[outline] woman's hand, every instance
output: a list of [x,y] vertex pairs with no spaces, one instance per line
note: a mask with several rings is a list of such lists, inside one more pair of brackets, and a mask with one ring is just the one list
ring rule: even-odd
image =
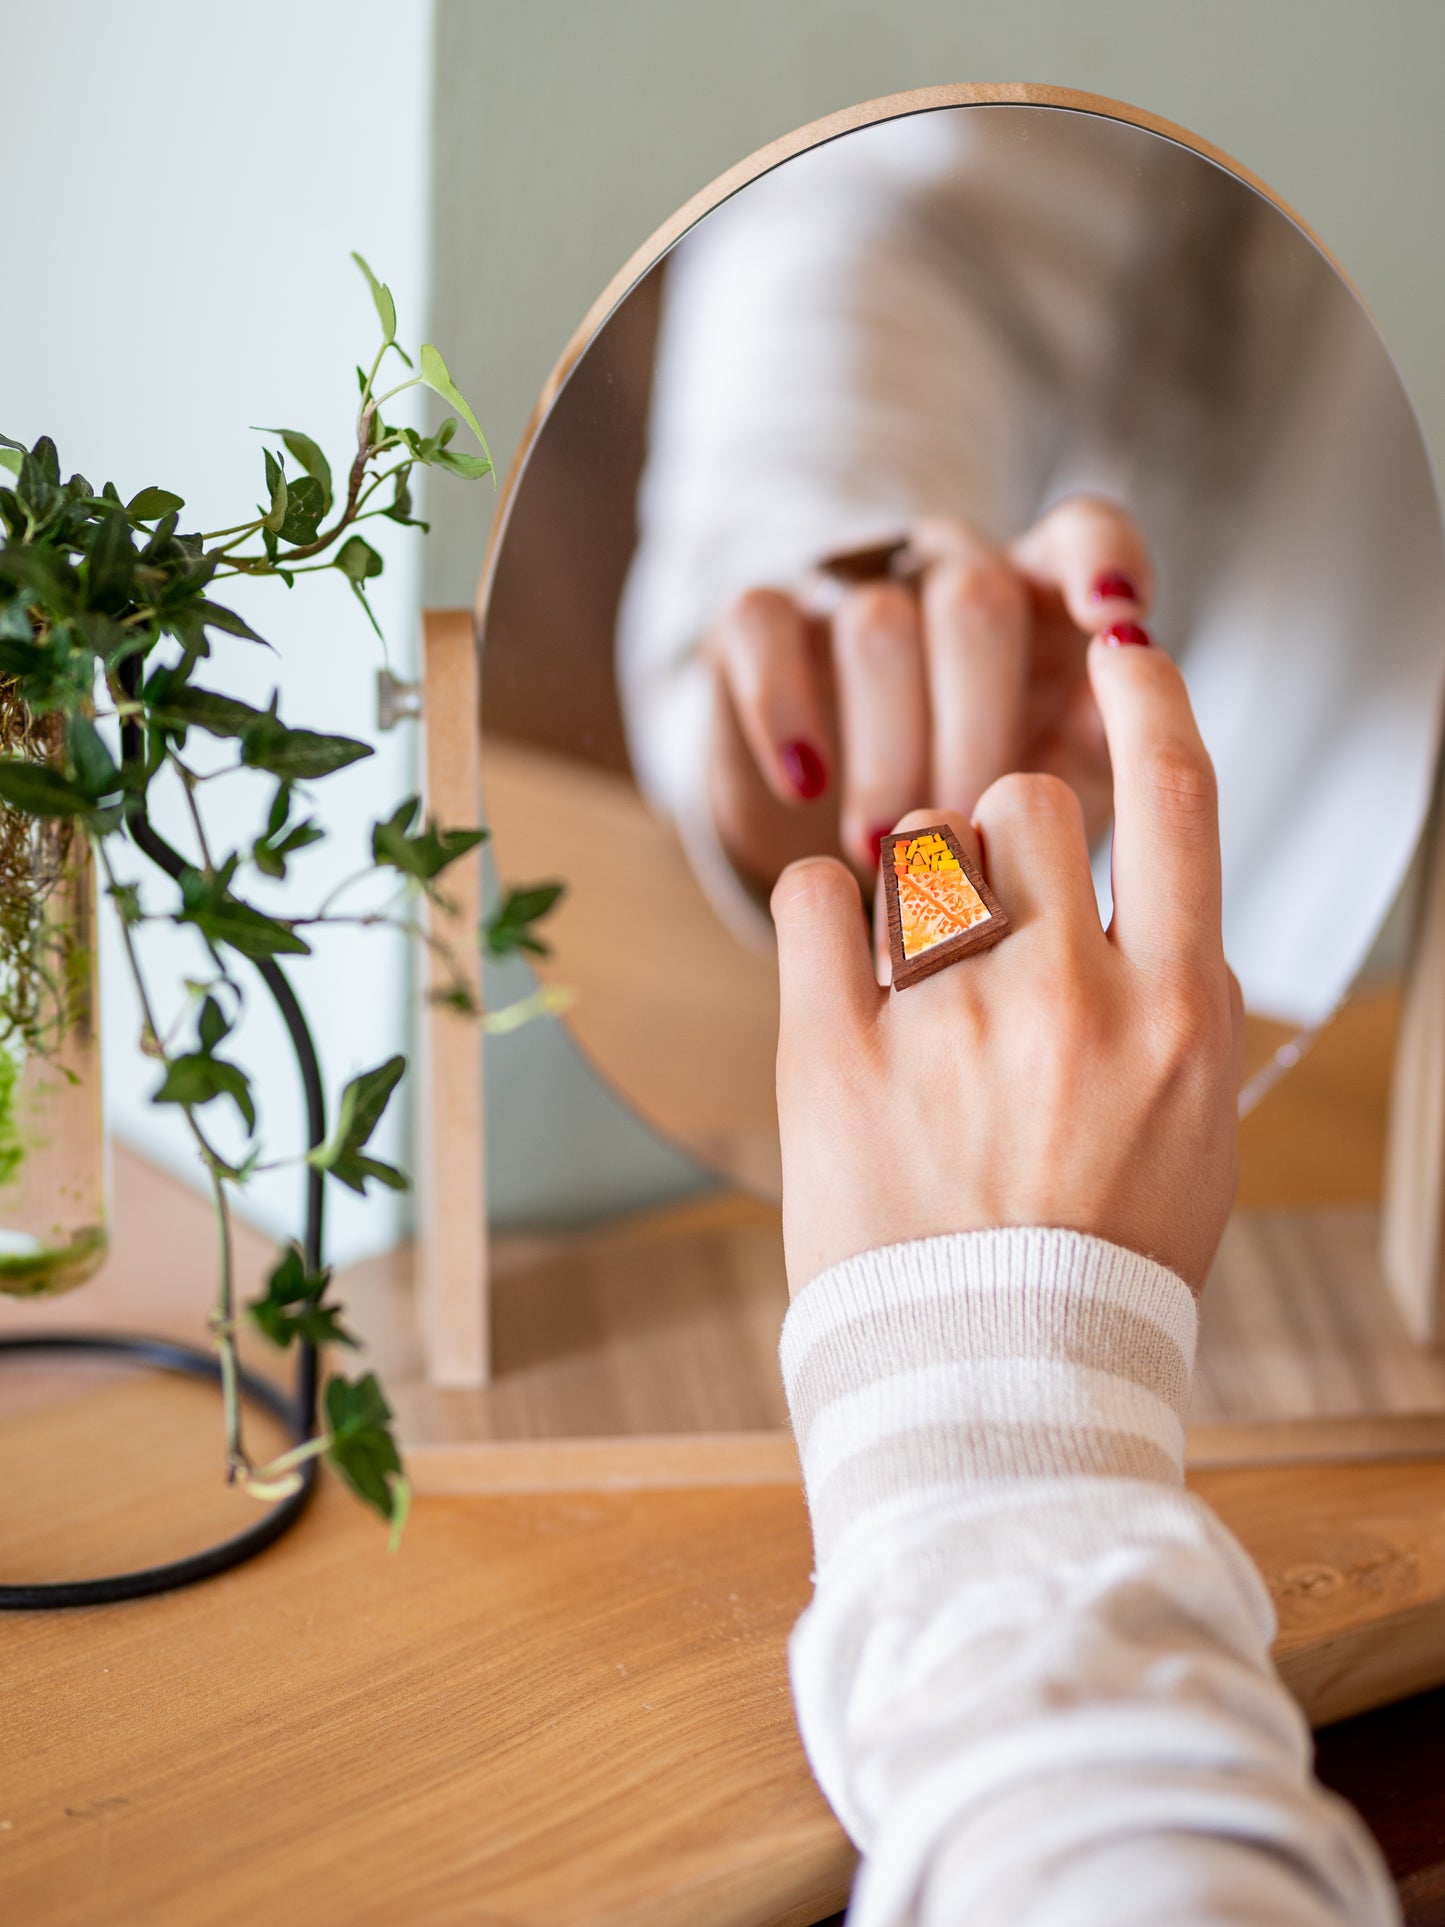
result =
[[831,617],[812,616],[796,598],[776,589],[752,589],[727,609],[708,642],[718,690],[709,771],[709,803],[724,846],[741,874],[768,888],[789,861],[808,853],[837,853],[871,882],[881,838],[904,812],[925,802],[968,815],[991,782],[1014,769],[1055,774],[1076,790],[1091,839],[1108,825],[1109,754],[1083,666],[1089,637],[1114,624],[1136,623],[1148,613],[1154,578],[1142,537],[1120,507],[1094,497],[1075,497],[1058,506],[1008,549],[998,550],[954,518],[930,518],[910,530],[909,555],[919,566],[917,583],[877,580],[848,587]]
[[778,1078],[787,1270],[793,1292],[830,1265],[868,1249],[938,1234],[1004,1226],[1051,1226],[1091,1233],[1155,1258],[1201,1289],[1231,1206],[1237,1178],[1236,1098],[1242,1066],[1242,1005],[1221,947],[1220,859],[1214,779],[1178,668],[1159,650],[1094,642],[1086,668],[1113,765],[1113,925],[1100,928],[1078,795],[1056,776],[1010,774],[991,784],[968,819],[941,811],[979,863],[1014,927],[1006,940],[899,993],[878,988],[855,877],[834,859],[803,860],[784,873],[772,895],[782,975]]

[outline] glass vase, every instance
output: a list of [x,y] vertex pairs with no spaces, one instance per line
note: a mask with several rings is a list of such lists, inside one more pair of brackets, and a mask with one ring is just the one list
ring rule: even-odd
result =
[[[0,1293],[38,1297],[68,1290],[93,1275],[108,1247],[108,1174],[102,1110],[96,888],[91,841],[72,817],[42,817],[0,802]],[[60,716],[31,717],[8,678],[0,677],[0,755],[42,763],[58,763],[63,739]]]

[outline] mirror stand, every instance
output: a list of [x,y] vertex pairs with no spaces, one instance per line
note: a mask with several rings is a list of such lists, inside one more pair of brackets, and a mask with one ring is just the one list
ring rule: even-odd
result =
[[1438,1347],[1445,1338],[1445,840],[1442,795],[1445,761],[1442,757],[1427,836],[1426,879],[1407,981],[1405,1003],[1394,1061],[1381,1232],[1381,1262],[1395,1303],[1413,1340],[1422,1347]]
[[[430,954],[428,992],[423,1028],[418,1175],[421,1236],[418,1255],[417,1313],[428,1380],[439,1387],[485,1384],[490,1368],[490,1322],[487,1260],[482,1032],[474,1019],[439,1000],[452,976],[435,947]],[[426,811],[445,827],[470,827],[482,821],[478,730],[479,691],[476,637],[470,610],[424,611],[422,622],[422,704]],[[452,971],[460,973],[479,1007],[481,998],[481,958],[475,934],[481,922],[482,876],[480,852],[456,862],[448,871],[444,902],[428,905],[432,944],[446,944]]]

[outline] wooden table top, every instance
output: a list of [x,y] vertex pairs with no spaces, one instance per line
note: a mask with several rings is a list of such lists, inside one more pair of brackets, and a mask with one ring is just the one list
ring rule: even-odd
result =
[[284,1542],[239,1572],[168,1597],[84,1613],[16,1616],[0,1627],[0,1919],[53,1927],[129,1923],[230,1927],[265,1919],[361,1923],[642,1924],[819,1920],[842,1904],[852,1859],[808,1773],[794,1730],[784,1662],[785,1635],[808,1597],[807,1528],[799,1496],[778,1490],[417,1502],[401,1554],[330,1479],[309,1516]]
[[[464,1922],[510,1927],[721,1927],[820,1921],[844,1904],[853,1855],[811,1780],[794,1728],[784,1660],[788,1632],[809,1597],[810,1537],[800,1494],[782,1487],[418,1500],[400,1554],[389,1556],[381,1529],[329,1478],[310,1513],[284,1541],[244,1568],[187,1591],[116,1608],[0,1619],[0,1919],[55,1927],[235,1927],[274,1915],[283,1894],[289,1919],[438,1927]],[[204,1387],[121,1374],[0,1421],[0,1454],[27,1474],[7,1481],[0,1568],[11,1577],[67,1576],[166,1555],[225,1529],[214,1479],[216,1407]],[[1408,1640],[1415,1594],[1440,1588],[1445,1548],[1438,1463],[1303,1469],[1319,1490],[1302,1498],[1288,1468],[1200,1473],[1195,1480],[1264,1565],[1286,1620],[1280,1663],[1303,1698],[1348,1705],[1359,1651],[1329,1632],[1353,1592],[1372,1596]],[[1411,1878],[1429,1869],[1417,1836],[1395,1842]],[[1420,1531],[1432,1522],[1435,1573],[1421,1569]],[[1336,1773],[1348,1771],[1349,1748],[1332,1748]],[[1391,1520],[1376,1537],[1359,1520]]]
[[[795,1733],[785,1665],[786,1636],[809,1595],[810,1543],[801,1495],[787,1486],[420,1499],[397,1557],[370,1516],[327,1480],[311,1513],[288,1538],[245,1568],[180,1594],[93,1612],[0,1616],[0,1921],[60,1927],[209,1927],[275,1917],[408,1927],[724,1927],[821,1921],[844,1903],[853,1865],[849,1847],[814,1786]],[[1439,1680],[1445,1605],[1445,1473],[1439,1460],[1344,1466],[1209,1468],[1193,1478],[1262,1565],[1281,1613],[1284,1676],[1317,1720],[1372,1703],[1381,1650],[1410,1686]],[[176,1555],[232,1531],[251,1503],[219,1487],[219,1413],[206,1387],[97,1368],[49,1372],[0,1362],[0,1456],[8,1470],[0,1526],[0,1574],[11,1579],[68,1577]],[[115,1260],[94,1285],[51,1308],[0,1303],[0,1330],[87,1323],[195,1331],[210,1287],[210,1225],[195,1195],[122,1157]],[[1440,1820],[1423,1765],[1412,1795],[1424,1833],[1381,1830],[1420,1923],[1442,1882],[1425,1833]],[[157,1248],[167,1277],[199,1281],[182,1318],[154,1301]],[[243,1277],[259,1276],[268,1243],[242,1233]],[[1355,1759],[1348,1735],[1327,1757],[1336,1777]]]

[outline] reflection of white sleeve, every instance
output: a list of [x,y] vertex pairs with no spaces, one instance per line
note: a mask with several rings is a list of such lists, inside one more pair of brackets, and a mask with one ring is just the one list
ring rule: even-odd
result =
[[804,1743],[824,1791],[865,1858],[848,1917],[852,1927],[1160,1927],[1381,1927],[1399,1917],[1379,1856],[1355,1815],[1311,1779],[1308,1729],[1268,1662],[1273,1613],[1262,1581],[1236,1542],[1181,1482],[1183,1421],[1197,1318],[1187,1287],[1165,1268],[1104,1242],[1063,1231],[1004,1230],[892,1246],[836,1266],[801,1291],[785,1323],[781,1356],[816,1542],[816,1593],[791,1642],[792,1679]]
[[965,131],[956,123],[895,122],[816,150],[750,187],[683,240],[669,263],[653,403],[650,452],[639,505],[640,539],[619,622],[619,672],[635,770],[649,799],[677,820],[714,895],[727,894],[730,876],[705,815],[703,789],[711,694],[697,646],[726,602],[749,586],[798,587],[822,553],[896,532],[918,513],[951,509],[1002,535],[1026,522],[1042,470],[1047,425],[1033,392],[1027,328],[1008,329],[993,310],[1001,276],[973,263],[989,301],[974,300],[955,234],[931,212],[938,193],[968,165]]

